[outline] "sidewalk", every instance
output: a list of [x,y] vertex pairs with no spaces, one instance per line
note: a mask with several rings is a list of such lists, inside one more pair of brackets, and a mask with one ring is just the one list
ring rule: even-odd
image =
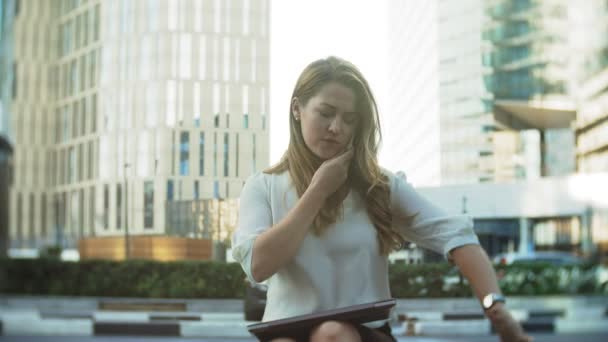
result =
[[[242,301],[238,299],[218,300],[184,300],[117,298],[33,297],[0,297],[0,335],[121,336],[227,337],[236,338],[247,338],[251,336],[246,327],[254,322],[245,322],[242,311]],[[396,336],[445,336],[447,331],[452,336],[486,336],[494,333],[475,299],[455,299],[399,300],[391,318],[391,325]],[[526,298],[520,297],[509,298],[509,306],[515,318],[521,321],[527,331],[559,334],[574,333],[604,333],[608,335],[608,297],[569,297]],[[110,307],[129,308],[129,311],[101,309]],[[178,311],[164,310],[174,308],[182,308]],[[155,310],[142,310],[151,307]]]

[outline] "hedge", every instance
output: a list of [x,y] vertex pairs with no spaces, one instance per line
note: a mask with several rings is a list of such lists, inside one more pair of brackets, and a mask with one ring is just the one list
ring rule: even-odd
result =
[[[141,260],[117,261],[89,260],[77,262],[60,261],[56,258],[24,259],[6,259],[0,259],[0,294],[33,295],[160,298],[242,298],[245,292],[245,276],[239,264],[202,261],[158,262]],[[598,267],[592,265],[560,267],[548,265],[522,264],[509,266],[497,266],[497,273],[504,274],[499,282],[505,294],[514,295],[604,294],[608,294],[606,283],[601,283],[597,281]],[[389,280],[393,297],[398,298],[442,297],[468,297],[472,295],[470,288],[454,267],[446,263],[417,265],[391,264],[389,268]]]

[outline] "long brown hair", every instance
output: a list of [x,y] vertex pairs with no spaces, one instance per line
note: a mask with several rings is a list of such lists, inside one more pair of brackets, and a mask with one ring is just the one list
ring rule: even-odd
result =
[[[336,57],[329,57],[314,62],[307,66],[297,80],[291,99],[296,98],[305,106],[309,99],[317,94],[322,86],[330,82],[337,82],[354,91],[356,99],[356,109],[360,116],[353,140],[354,155],[350,167],[348,181],[337,191],[328,198],[314,221],[313,230],[316,235],[320,235],[336,222],[343,211],[342,201],[350,188],[359,193],[364,200],[367,212],[376,229],[380,253],[387,256],[391,251],[400,247],[404,241],[403,237],[392,228],[392,215],[390,205],[390,189],[388,177],[382,173],[377,161],[377,154],[381,136],[377,106],[369,85],[359,70],[352,63]],[[314,174],[322,162],[306,145],[301,131],[300,122],[295,119],[290,104],[290,142],[287,150],[279,163],[264,171],[266,173],[280,173],[288,170],[293,185],[297,193],[301,197],[309,185]]]

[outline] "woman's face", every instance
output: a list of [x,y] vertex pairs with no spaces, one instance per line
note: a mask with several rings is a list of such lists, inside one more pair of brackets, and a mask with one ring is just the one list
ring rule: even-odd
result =
[[324,160],[332,158],[345,150],[351,142],[359,119],[356,110],[356,100],[354,91],[338,82],[329,82],[321,87],[317,94],[312,97],[303,105],[296,97],[292,101],[292,112],[296,120],[299,119],[303,137],[307,147],[318,157]]

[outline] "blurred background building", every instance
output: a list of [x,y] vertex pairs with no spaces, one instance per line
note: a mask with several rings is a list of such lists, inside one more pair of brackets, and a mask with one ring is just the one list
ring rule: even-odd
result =
[[[181,235],[171,219],[172,202],[237,198],[247,176],[268,165],[269,40],[269,4],[267,0],[199,1],[146,0],[32,1],[7,0],[2,2],[3,26],[11,28],[2,31],[2,68],[10,73],[2,73],[2,127],[9,127],[14,134],[15,177],[10,196],[10,245],[14,248],[35,248],[57,244],[65,248],[75,248],[80,238],[131,235]],[[216,232],[219,219],[211,218],[190,229],[199,237],[203,231]],[[210,210],[219,216],[220,210]]]
[[[9,163],[15,170],[8,203],[10,246],[14,249],[37,249],[51,244],[73,249],[82,238],[102,238],[158,236],[186,239],[209,239],[226,244],[239,216],[237,199],[246,176],[269,165],[270,0],[107,0],[58,0],[54,1],[0,0],[0,132],[14,150]],[[596,192],[605,184],[608,162],[608,2],[601,0],[576,1],[556,0],[443,0],[413,1],[387,0],[387,50],[370,52],[373,62],[387,56],[387,105],[380,103],[384,136],[381,161],[388,169],[398,172],[421,191],[454,210],[472,215],[483,244],[491,253],[539,248],[588,252],[607,244],[608,218],[605,202],[594,200],[594,194],[573,191],[569,184],[588,184],[578,177],[585,174],[597,184]],[[527,189],[544,189],[545,180],[564,191],[559,192],[560,200],[575,203],[579,211],[541,209],[531,213],[517,203],[503,204],[519,210],[476,212],[478,196],[502,196],[486,189],[520,192],[512,200],[552,205],[542,190],[533,197]],[[306,51],[313,55],[317,45],[327,56],[334,41],[307,33]],[[277,67],[276,74],[300,72]],[[421,254],[410,250],[406,259],[415,259]],[[508,184],[513,188],[494,188],[495,183]],[[280,32],[278,26],[273,33],[289,35],[297,31]]]
[[[512,183],[515,191],[525,191],[521,182],[528,182],[532,186],[546,177],[555,178],[555,187],[567,187],[571,174],[608,172],[608,121],[608,39],[608,2],[599,0],[574,2],[563,0],[470,0],[460,1],[438,0],[425,2],[389,0],[388,12],[389,56],[389,103],[385,145],[391,152],[385,156],[389,168],[404,171],[408,180],[425,194],[431,190],[434,199],[458,207],[466,207],[468,190],[478,194],[486,191],[478,183]],[[608,247],[608,225],[604,202],[592,204],[588,201],[575,213],[565,207],[549,216],[527,215],[525,209],[492,219],[470,207],[467,213],[476,218],[476,230],[487,250],[492,253],[539,248],[558,249],[581,252],[582,241],[577,234],[583,225],[596,246]],[[549,206],[552,200],[540,192],[535,199]],[[560,196],[581,199],[580,194],[564,191]],[[608,185],[606,178],[596,178],[599,186]],[[524,236],[532,242],[519,243]],[[521,194],[517,200],[531,196]],[[591,247],[583,251],[591,254]],[[436,192],[430,189],[441,186]]]

